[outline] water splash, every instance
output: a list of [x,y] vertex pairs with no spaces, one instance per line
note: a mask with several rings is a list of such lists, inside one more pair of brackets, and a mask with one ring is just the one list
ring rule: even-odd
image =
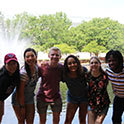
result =
[[9,24],[11,25],[7,27],[7,26],[3,21],[0,25],[0,68],[2,64],[3,66],[4,58],[4,57],[6,54],[12,52],[10,53],[15,53],[18,59],[20,64],[23,64],[23,53],[26,47],[27,49],[28,45],[29,47],[30,39],[24,39],[20,38],[21,32],[23,25],[19,23],[15,26],[13,24]]

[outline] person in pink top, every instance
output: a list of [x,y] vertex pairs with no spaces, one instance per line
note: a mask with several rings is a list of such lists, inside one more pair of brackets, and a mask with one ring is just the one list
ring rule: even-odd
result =
[[45,124],[46,122],[46,118],[48,105],[50,105],[51,109],[53,113],[53,124],[59,124],[60,117],[60,113],[62,110],[62,101],[60,91],[60,82],[62,79],[63,65],[59,63],[59,61],[61,57],[61,50],[56,47],[52,47],[49,52],[48,57],[50,58],[49,62],[45,63],[45,65],[41,65],[40,68],[40,72],[39,76],[42,77],[42,78],[39,89],[37,95],[37,108],[39,115],[40,120],[40,124]]

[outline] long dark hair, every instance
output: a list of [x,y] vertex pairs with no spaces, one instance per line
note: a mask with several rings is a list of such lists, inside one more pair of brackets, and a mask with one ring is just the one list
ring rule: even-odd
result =
[[17,68],[13,75],[14,80],[14,84],[18,86],[19,86],[20,82],[20,66],[18,62],[17,63]]
[[117,59],[119,64],[119,67],[122,71],[123,67],[123,57],[120,51],[116,50],[111,50],[106,54],[105,59],[106,63],[108,63],[108,60],[112,54],[113,58]]
[[69,70],[67,62],[69,58],[74,58],[74,59],[76,62],[78,66],[77,69],[76,73],[77,71],[77,76],[80,77],[82,77],[84,75],[84,71],[82,66],[81,65],[80,61],[77,57],[73,55],[70,55],[65,59],[64,64],[64,75],[67,76],[68,76],[69,72]]
[[[32,48],[27,48],[24,52],[24,59],[26,57],[26,53],[32,51],[36,56],[37,58],[37,54],[36,51]],[[31,78],[31,72],[28,64],[25,62],[25,67],[27,74],[29,78],[30,80]]]

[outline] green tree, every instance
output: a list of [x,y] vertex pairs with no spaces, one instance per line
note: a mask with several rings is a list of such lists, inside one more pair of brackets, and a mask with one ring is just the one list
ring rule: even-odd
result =
[[84,37],[85,37],[85,33],[84,35],[77,27],[71,27],[68,33],[68,40],[65,42],[70,46],[75,46],[76,50],[81,52],[82,49],[86,44]]
[[53,46],[56,44],[58,44],[65,43],[67,39],[66,37],[67,35],[68,30],[72,23],[71,22],[64,13],[60,12],[61,13],[57,13],[54,15],[44,15],[37,17],[31,17],[28,19],[28,23],[26,27],[25,33],[27,36],[31,36],[32,38],[32,40],[33,46],[39,49],[44,51]]
[[63,55],[64,54],[75,53],[76,51],[74,46],[70,46],[64,43],[63,44],[53,45],[56,47],[60,48],[60,49]]
[[123,54],[124,48],[124,25],[119,23],[116,21],[112,20],[109,18],[93,18],[92,20],[88,21],[82,21],[82,23],[75,27],[72,27],[72,22],[68,19],[66,14],[61,12],[54,14],[38,16],[30,15],[28,13],[24,12],[25,13],[15,15],[13,18],[9,19],[5,19],[3,14],[1,12],[0,15],[0,33],[1,31],[4,36],[3,32],[7,32],[8,37],[11,37],[20,32],[19,37],[19,39],[23,39],[26,38],[30,39],[32,47],[33,47],[38,51],[46,51],[51,47],[55,45],[58,45],[65,44],[69,46],[74,48],[69,48],[79,52],[84,51],[89,52],[93,52],[97,54],[101,52],[106,52],[107,50],[114,49],[120,50]]
[[107,49],[105,50],[115,49],[119,49],[123,50],[124,42],[123,44],[124,36],[124,25],[121,24],[116,21],[114,21],[109,18],[93,18],[93,19],[87,22],[86,21],[82,22],[79,26],[75,27],[79,30],[77,33],[80,31],[82,35],[80,38],[80,42],[81,40],[81,38],[84,45],[83,44],[82,49],[86,47],[89,43],[93,41],[97,42],[98,47],[99,46],[103,46],[101,48],[105,47]]
[[90,53],[94,53],[97,57],[99,53],[107,51],[105,50],[107,49],[103,46],[97,45],[99,44],[95,41],[91,41],[90,43],[85,46],[82,50],[82,52],[86,51]]

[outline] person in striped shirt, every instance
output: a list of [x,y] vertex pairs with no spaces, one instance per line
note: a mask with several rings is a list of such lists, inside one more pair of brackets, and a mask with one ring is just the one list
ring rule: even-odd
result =
[[32,48],[27,48],[24,52],[24,65],[21,67],[20,72],[20,84],[18,88],[13,92],[12,97],[12,105],[15,113],[18,120],[18,124],[32,124],[34,123],[35,111],[35,103],[34,98],[35,94],[34,91],[36,87],[37,82],[39,78],[38,73],[37,59],[37,55],[36,51]]
[[106,54],[105,59],[106,63],[108,63],[108,68],[106,68],[106,72],[110,81],[111,81],[112,85],[113,92],[115,96],[114,98],[113,105],[113,111],[112,120],[113,124],[121,124],[122,119],[121,118],[124,111],[124,70],[123,61],[123,57],[120,51],[116,50],[111,50]]

